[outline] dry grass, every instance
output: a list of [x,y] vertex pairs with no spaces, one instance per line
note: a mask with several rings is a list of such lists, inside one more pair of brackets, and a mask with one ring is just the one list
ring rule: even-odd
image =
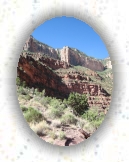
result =
[[76,125],[77,121],[76,117],[74,117],[76,116],[69,112],[65,114],[61,117],[61,123],[64,124],[72,124]]
[[40,135],[48,134],[49,134],[49,133],[51,130],[49,126],[45,120],[44,120],[40,122],[35,124],[33,123],[31,123],[29,124],[31,129],[37,134],[42,134]]
[[56,139],[57,137],[56,133],[53,131],[52,130],[49,134],[49,137],[53,138],[51,139]]
[[61,121],[58,119],[54,119],[56,120],[52,120],[52,122],[51,126],[55,128],[57,128],[61,127]]
[[66,139],[65,138],[66,136],[64,132],[62,131],[60,131],[58,137],[60,140]]

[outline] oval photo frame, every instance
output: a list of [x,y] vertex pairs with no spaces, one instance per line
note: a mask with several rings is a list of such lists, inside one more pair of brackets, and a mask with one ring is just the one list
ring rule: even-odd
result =
[[[94,161],[122,161],[125,155],[126,149],[125,143],[126,144],[129,133],[127,126],[128,113],[128,86],[127,81],[129,77],[127,67],[129,63],[125,48],[127,36],[128,35],[126,30],[122,30],[125,26],[122,20],[122,12],[116,7],[121,5],[120,1],[114,4],[114,9],[111,2],[104,0],[101,2],[82,0],[72,1],[58,0],[43,1],[39,0],[25,1],[15,1],[10,4],[6,4],[13,9],[8,11],[5,9],[1,11],[5,14],[9,21],[4,21],[4,15],[1,19],[1,41],[0,50],[3,54],[0,61],[0,71],[1,77],[0,81],[1,97],[1,102],[0,128],[1,136],[4,137],[0,146],[0,151],[3,153],[0,158],[4,161],[39,161],[51,161],[55,162],[70,161],[85,161],[89,162]],[[20,56],[20,52],[25,42],[34,29],[47,20],[61,16],[73,17],[85,22],[93,28],[101,37],[106,46],[111,58],[113,69],[113,85],[112,98],[109,110],[104,121],[94,134],[84,142],[73,146],[67,147],[54,146],[40,139],[30,128],[26,122],[19,107],[16,90],[16,81],[18,61]],[[115,14],[119,11],[118,17]],[[20,36],[19,33],[23,33]],[[120,146],[117,146],[118,142]]]

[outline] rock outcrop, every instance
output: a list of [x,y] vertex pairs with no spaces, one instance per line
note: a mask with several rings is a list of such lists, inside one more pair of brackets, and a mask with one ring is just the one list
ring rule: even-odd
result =
[[27,51],[35,53],[44,54],[45,54],[53,58],[58,59],[58,51],[53,48],[50,47],[45,44],[40,42],[33,38],[33,36],[30,36],[26,42],[23,48],[23,51],[26,51],[27,53]]
[[68,97],[68,91],[67,86],[63,83],[61,82],[61,78],[55,73],[54,73],[52,69],[51,69],[46,65],[40,62],[35,60],[35,59],[30,56],[25,56],[27,57],[22,56],[21,55],[18,63],[18,67],[17,69],[18,75],[20,78],[22,80],[26,82],[27,86],[37,88],[41,91],[44,89],[45,89],[46,94],[49,96],[60,98],[63,98]]
[[112,64],[109,56],[107,59],[106,57],[103,61],[102,59],[101,62],[105,68],[105,69],[109,68],[107,69],[112,69]]
[[83,66],[92,70],[97,71],[103,71],[104,69],[104,68],[103,64],[99,61],[89,57],[83,54],[79,51],[70,48],[66,46],[65,48],[64,46],[62,50],[61,48],[61,60],[62,60],[68,63],[76,66],[78,65]]
[[77,49],[73,49],[69,47],[64,47],[61,49],[55,49],[49,46],[38,41],[31,36],[30,36],[28,40],[26,42],[23,48],[23,52],[24,51],[28,52],[27,51],[35,53],[39,53],[39,55],[41,54],[45,54],[50,57],[62,61],[66,62],[68,64],[74,65],[74,66],[78,65],[83,66],[95,71],[103,71],[104,69],[104,67],[102,63],[98,60],[87,56],[78,50]]

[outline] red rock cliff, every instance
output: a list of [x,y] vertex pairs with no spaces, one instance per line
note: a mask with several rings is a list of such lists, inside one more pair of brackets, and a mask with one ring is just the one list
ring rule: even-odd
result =
[[[101,80],[101,77],[98,76],[96,72],[90,71],[88,73],[89,76],[85,76],[80,72],[73,71],[65,73],[61,72],[60,72],[56,69],[63,69],[64,66],[66,70],[67,69],[68,69],[72,66],[68,64],[59,60],[56,60],[52,58],[46,58],[38,54],[31,54],[23,53],[20,57],[18,65],[18,75],[22,80],[26,81],[26,82],[29,87],[33,87],[38,88],[41,90],[45,89],[47,95],[59,98],[67,98],[70,92],[77,92],[81,94],[89,94],[89,99],[88,101],[90,106],[97,105],[102,108],[109,106],[110,100],[110,95],[99,85],[98,85],[88,82],[91,81],[90,75],[93,76],[93,74],[96,78]],[[95,97],[99,98],[97,99],[99,100],[95,100]]]

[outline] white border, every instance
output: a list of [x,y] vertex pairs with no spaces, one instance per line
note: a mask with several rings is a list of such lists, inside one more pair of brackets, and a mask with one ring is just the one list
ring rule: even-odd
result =
[[[0,74],[0,147],[0,161],[35,162],[44,162],[48,161],[57,162],[69,161],[71,162],[76,161],[97,162],[116,162],[129,161],[128,149],[129,143],[129,127],[128,123],[129,119],[129,96],[128,92],[129,84],[128,82],[129,78],[129,31],[128,33],[129,28],[128,17],[129,13],[128,8],[128,0],[123,1],[123,0],[73,0],[65,1],[67,0],[21,0],[1,0],[0,3]],[[32,131],[26,123],[19,108],[19,104],[17,99],[15,81],[17,74],[17,67],[19,56],[25,41],[35,28],[47,20],[61,15],[65,16],[69,16],[77,18],[85,22],[94,28],[94,29],[101,37],[103,41],[104,41],[109,52],[113,67],[113,76],[114,74],[112,98],[110,109],[103,123],[100,127],[86,142],[70,147],[66,147],[54,146],[38,138]]]

